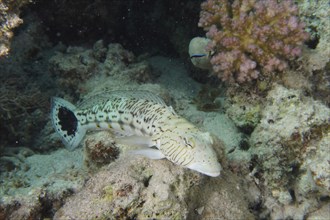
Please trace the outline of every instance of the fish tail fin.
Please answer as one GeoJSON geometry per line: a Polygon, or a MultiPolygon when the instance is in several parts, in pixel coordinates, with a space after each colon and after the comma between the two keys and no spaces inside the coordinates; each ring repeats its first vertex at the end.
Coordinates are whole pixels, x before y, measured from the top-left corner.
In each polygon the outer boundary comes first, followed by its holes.
{"type": "Polygon", "coordinates": [[[51,118],[53,126],[56,131],[61,137],[63,142],[68,150],[74,150],[79,144],[85,135],[86,129],[82,127],[74,112],[76,108],[73,104],[63,99],[57,97],[53,97],[51,101],[51,118]]]}

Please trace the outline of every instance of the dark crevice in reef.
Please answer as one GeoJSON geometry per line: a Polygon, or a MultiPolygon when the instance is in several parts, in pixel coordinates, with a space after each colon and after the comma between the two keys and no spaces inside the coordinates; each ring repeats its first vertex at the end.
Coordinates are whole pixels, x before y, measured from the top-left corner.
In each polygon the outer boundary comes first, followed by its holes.
{"type": "Polygon", "coordinates": [[[48,35],[52,42],[62,42],[70,45],[92,43],[102,38],[107,43],[113,42],[120,43],[126,48],[138,54],[145,53],[164,54],[174,56],[182,55],[183,51],[177,51],[178,43],[181,39],[182,46],[187,50],[190,38],[199,35],[204,35],[203,31],[197,26],[201,1],[179,1],[151,0],[135,1],[101,0],[97,1],[85,0],[79,1],[54,0],[50,1],[40,1],[33,5],[30,9],[36,12],[44,23],[48,35]]]}

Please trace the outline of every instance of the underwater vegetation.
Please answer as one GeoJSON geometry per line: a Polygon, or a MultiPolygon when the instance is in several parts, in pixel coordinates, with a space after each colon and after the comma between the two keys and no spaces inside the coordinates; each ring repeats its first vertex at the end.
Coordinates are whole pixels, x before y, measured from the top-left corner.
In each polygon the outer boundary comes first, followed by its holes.
{"type": "Polygon", "coordinates": [[[30,18],[25,20],[26,24],[21,28],[21,33],[13,38],[11,45],[13,52],[6,56],[0,57],[0,79],[1,83],[0,88],[0,148],[4,146],[21,147],[31,146],[37,140],[36,136],[48,121],[49,107],[49,96],[51,88],[48,77],[45,73],[45,69],[47,61],[46,54],[49,52],[44,48],[49,48],[50,44],[43,35],[40,23],[30,22],[34,19],[30,18]]]}
{"type": "Polygon", "coordinates": [[[256,79],[262,75],[268,75],[274,71],[282,71],[288,67],[288,61],[301,55],[301,44],[310,37],[304,30],[305,25],[298,18],[298,8],[291,0],[279,2],[275,0],[237,0],[233,1],[223,0],[209,0],[201,4],[202,10],[200,14],[200,19],[198,25],[207,31],[206,35],[211,41],[207,46],[212,66],[213,73],[223,80],[235,81],[240,83],[256,79]]]}
{"type": "Polygon", "coordinates": [[[26,86],[28,79],[23,76],[12,75],[10,77],[2,75],[0,78],[2,82],[0,89],[0,134],[1,144],[5,143],[5,139],[10,143],[29,143],[33,138],[33,127],[37,124],[44,119],[35,119],[43,115],[47,110],[47,97],[42,94],[34,83],[30,86],[26,86]]]}

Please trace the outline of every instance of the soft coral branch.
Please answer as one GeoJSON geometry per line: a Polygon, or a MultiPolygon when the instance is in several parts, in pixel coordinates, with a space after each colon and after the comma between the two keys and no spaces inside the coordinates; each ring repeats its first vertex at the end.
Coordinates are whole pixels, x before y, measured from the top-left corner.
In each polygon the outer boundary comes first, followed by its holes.
{"type": "Polygon", "coordinates": [[[261,74],[265,74],[275,71],[282,71],[288,66],[287,61],[295,58],[301,55],[301,46],[304,41],[308,39],[308,35],[304,30],[304,24],[298,21],[298,9],[291,0],[279,2],[275,0],[235,0],[231,3],[227,0],[208,0],[201,5],[200,21],[198,25],[207,31],[206,35],[211,41],[207,47],[207,50],[212,51],[213,56],[210,61],[213,67],[213,71],[220,79],[241,82],[249,81],[256,78],[261,74]]]}

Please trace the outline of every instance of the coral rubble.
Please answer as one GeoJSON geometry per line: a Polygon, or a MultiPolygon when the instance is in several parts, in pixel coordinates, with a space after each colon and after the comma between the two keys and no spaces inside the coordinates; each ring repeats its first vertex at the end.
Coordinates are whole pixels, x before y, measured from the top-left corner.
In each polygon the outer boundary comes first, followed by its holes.
{"type": "Polygon", "coordinates": [[[261,75],[268,75],[275,71],[283,71],[288,65],[288,60],[291,60],[301,55],[301,46],[304,41],[308,39],[308,34],[304,30],[304,24],[298,20],[298,9],[291,0],[279,2],[275,0],[236,0],[232,2],[227,0],[208,0],[201,5],[202,9],[198,25],[207,31],[206,36],[212,40],[207,46],[207,50],[213,54],[210,60],[213,67],[213,73],[223,80],[236,81],[240,83],[258,78],[261,75]]]}

